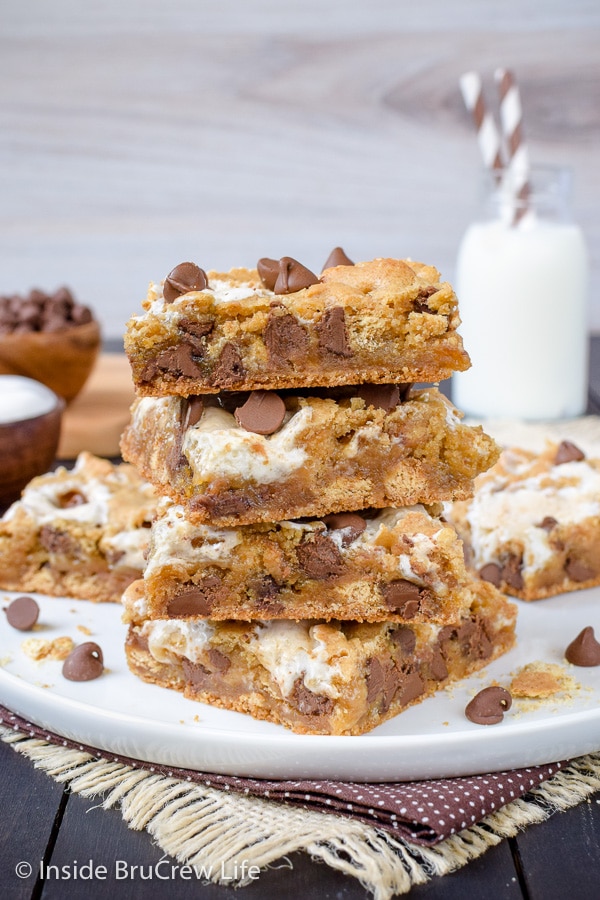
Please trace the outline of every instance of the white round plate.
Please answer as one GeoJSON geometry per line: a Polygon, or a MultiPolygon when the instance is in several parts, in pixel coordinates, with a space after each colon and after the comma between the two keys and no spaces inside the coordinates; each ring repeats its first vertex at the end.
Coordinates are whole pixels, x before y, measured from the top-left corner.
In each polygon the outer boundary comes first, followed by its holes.
{"type": "MultiPolygon", "coordinates": [[[[600,587],[530,604],[519,603],[518,646],[482,671],[413,707],[362,737],[297,736],[281,727],[184,699],[179,693],[144,683],[128,671],[123,646],[126,631],[119,606],[36,596],[42,611],[35,632],[17,632],[0,617],[0,702],[25,718],[62,736],[103,750],[147,761],[206,772],[277,779],[330,779],[352,781],[399,781],[476,774],[530,766],[570,758],[600,749],[600,667],[580,668],[568,665],[562,657],[567,644],[588,624],[600,635],[600,587]],[[534,661],[560,664],[578,685],[569,695],[536,702],[516,700],[500,725],[482,727],[468,722],[463,711],[472,695],[494,680],[507,686],[515,669],[534,661]],[[99,680],[77,684],[62,678],[60,661],[34,662],[25,655],[20,644],[29,637],[52,639],[67,634],[77,643],[93,639],[103,648],[106,670],[99,680]]],[[[16,594],[1,592],[0,606],[6,606],[16,594]]]]}

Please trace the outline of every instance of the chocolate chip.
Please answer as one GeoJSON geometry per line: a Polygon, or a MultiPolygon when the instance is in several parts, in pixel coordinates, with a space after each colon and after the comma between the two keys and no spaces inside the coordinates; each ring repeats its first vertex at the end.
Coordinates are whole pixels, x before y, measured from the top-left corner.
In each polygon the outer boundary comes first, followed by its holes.
{"type": "Polygon", "coordinates": [[[21,631],[27,631],[32,630],[38,619],[40,610],[38,604],[32,597],[26,596],[21,596],[13,600],[5,610],[8,623],[14,628],[21,631]]]}
{"type": "Polygon", "coordinates": [[[93,642],[87,642],[77,646],[69,655],[64,662],[62,669],[62,674],[66,679],[77,682],[93,680],[99,677],[102,673],[104,668],[103,663],[103,654],[99,645],[93,642]]]}
{"type": "Polygon", "coordinates": [[[93,317],[91,310],[87,307],[81,304],[75,304],[72,308],[70,314],[70,318],[73,323],[79,325],[87,324],[92,321],[93,317]]]}
{"type": "Polygon", "coordinates": [[[218,387],[227,388],[237,384],[244,379],[246,372],[239,352],[233,344],[228,342],[224,346],[221,352],[216,366],[213,372],[213,380],[218,387]]]}
{"type": "Polygon", "coordinates": [[[557,450],[554,462],[557,465],[573,461],[580,461],[585,459],[585,454],[573,443],[565,440],[561,442],[557,449],[557,450]]]}
{"type": "Polygon", "coordinates": [[[218,576],[207,576],[198,584],[190,584],[182,586],[176,595],[167,602],[167,615],[172,618],[203,617],[209,616],[218,597],[218,593],[222,588],[222,583],[218,576]]]}
{"type": "Polygon", "coordinates": [[[479,692],[468,704],[465,710],[466,717],[475,724],[488,725],[499,724],[503,719],[504,713],[510,709],[512,704],[511,694],[504,688],[500,686],[490,686],[479,692]]]}
{"type": "Polygon", "coordinates": [[[501,574],[502,580],[516,590],[522,590],[524,583],[521,572],[521,565],[522,561],[520,557],[514,554],[510,554],[503,566],[501,574]]]}
{"type": "Polygon", "coordinates": [[[204,409],[204,401],[202,396],[192,396],[182,400],[182,406],[181,419],[183,431],[197,424],[201,417],[204,409]]]}
{"type": "Polygon", "coordinates": [[[430,662],[430,669],[432,677],[437,681],[442,681],[448,677],[448,669],[440,647],[434,649],[430,662]]]}
{"type": "Polygon", "coordinates": [[[409,619],[413,618],[418,612],[420,608],[421,596],[421,588],[418,586],[404,579],[397,579],[381,585],[381,592],[384,598],[386,604],[389,609],[409,619]]]}
{"type": "MultiPolygon", "coordinates": [[[[146,367],[149,376],[153,377],[158,369],[176,377],[198,378],[202,373],[199,365],[197,349],[190,343],[183,342],[175,346],[160,351],[152,362],[146,367]]],[[[145,371],[144,377],[148,377],[145,371]]]]}
{"type": "Polygon", "coordinates": [[[210,334],[214,328],[214,319],[205,319],[201,321],[193,320],[187,317],[181,317],[178,322],[178,327],[185,335],[196,339],[194,342],[197,347],[202,345],[201,339],[210,334]]]}
{"type": "Polygon", "coordinates": [[[488,563],[481,568],[478,573],[481,580],[489,582],[497,587],[501,584],[501,569],[499,565],[495,563],[488,563]]]}
{"type": "Polygon", "coordinates": [[[212,673],[204,666],[198,663],[194,663],[184,657],[181,662],[184,675],[189,685],[200,690],[204,690],[210,686],[212,681],[212,673]]]}
{"type": "Polygon", "coordinates": [[[380,697],[380,708],[382,712],[387,711],[399,687],[402,676],[400,672],[394,665],[392,661],[384,665],[377,657],[367,659],[366,668],[367,702],[372,703],[376,698],[380,697]]]}
{"type": "Polygon", "coordinates": [[[437,288],[430,286],[421,289],[413,302],[413,308],[415,312],[424,313],[424,312],[432,313],[435,312],[429,308],[428,301],[429,297],[436,293],[437,288]]]}
{"type": "Polygon", "coordinates": [[[251,392],[246,402],[235,410],[234,416],[239,425],[247,431],[263,435],[272,434],[279,429],[284,419],[286,411],[285,404],[279,395],[273,391],[258,390],[251,392]]]}
{"type": "Polygon", "coordinates": [[[407,626],[400,625],[393,628],[389,633],[390,639],[403,656],[409,657],[413,654],[416,644],[416,636],[413,630],[407,626]]]}
{"type": "Polygon", "coordinates": [[[327,525],[328,529],[335,530],[343,530],[346,532],[342,537],[341,542],[344,547],[348,546],[356,540],[364,531],[366,527],[366,522],[363,517],[355,513],[336,513],[325,516],[322,521],[327,525]]]}
{"type": "Polygon", "coordinates": [[[397,692],[396,697],[399,702],[402,706],[406,706],[419,697],[424,693],[425,685],[423,680],[418,672],[414,671],[404,673],[397,692]]]}
{"type": "Polygon", "coordinates": [[[267,289],[273,291],[279,274],[279,262],[280,261],[268,258],[262,258],[258,260],[257,269],[259,276],[267,289]]]}
{"type": "Polygon", "coordinates": [[[74,553],[77,547],[77,543],[68,533],[55,528],[49,525],[43,525],[40,530],[39,540],[41,545],[50,553],[65,554],[70,554],[74,553]]]}
{"type": "Polygon", "coordinates": [[[278,314],[274,309],[269,312],[263,338],[271,361],[279,364],[292,362],[306,356],[309,341],[306,330],[292,314],[278,314]]]}
{"type": "Polygon", "coordinates": [[[388,413],[400,403],[400,386],[393,384],[366,384],[360,386],[357,391],[357,396],[363,399],[367,407],[371,406],[375,408],[379,408],[388,413]]]}
{"type": "Polygon", "coordinates": [[[568,557],[564,567],[566,573],[571,580],[577,582],[582,582],[593,579],[596,575],[596,571],[579,559],[568,557]]]}
{"type": "Polygon", "coordinates": [[[323,266],[323,270],[337,266],[354,266],[354,262],[347,256],[342,248],[338,246],[333,249],[323,266]]]}
{"type": "Polygon", "coordinates": [[[273,289],[274,293],[280,295],[294,293],[319,282],[319,277],[296,260],[290,257],[284,257],[279,260],[279,273],[273,289]]]}
{"type": "Polygon", "coordinates": [[[165,279],[163,287],[163,295],[166,303],[172,303],[180,296],[192,291],[203,291],[208,285],[208,280],[205,271],[192,262],[184,262],[175,267],[165,279]]]}
{"type": "Polygon", "coordinates": [[[272,576],[267,575],[251,579],[248,583],[248,591],[255,599],[263,601],[275,599],[280,594],[280,587],[272,576]]]}
{"type": "Polygon", "coordinates": [[[318,335],[319,347],[324,354],[330,354],[334,356],[349,357],[353,355],[348,342],[345,320],[345,312],[343,307],[337,306],[326,310],[322,318],[316,327],[318,335]]]}
{"type": "Polygon", "coordinates": [[[579,634],[568,646],[565,652],[565,656],[568,662],[576,666],[583,667],[590,667],[600,665],[600,643],[596,640],[593,627],[587,625],[579,634]]]}
{"type": "Polygon", "coordinates": [[[325,535],[315,534],[311,540],[303,540],[296,549],[296,554],[300,567],[308,577],[318,580],[323,580],[342,574],[345,567],[343,559],[337,548],[331,539],[325,535]]]}
{"type": "Polygon", "coordinates": [[[537,527],[541,528],[549,533],[558,525],[558,520],[551,516],[546,516],[541,522],[536,524],[536,528],[537,527]]]}
{"type": "Polygon", "coordinates": [[[231,660],[226,655],[216,648],[210,648],[207,653],[208,660],[213,669],[223,674],[227,672],[231,665],[231,660]]]}
{"type": "Polygon", "coordinates": [[[302,678],[298,678],[295,682],[290,696],[290,700],[300,713],[311,716],[317,715],[321,716],[328,715],[333,711],[333,701],[329,698],[325,696],[316,694],[308,689],[304,684],[302,678]]]}
{"type": "Polygon", "coordinates": [[[73,489],[62,494],[57,497],[59,508],[68,508],[86,504],[88,501],[86,496],[80,490],[73,489]]]}

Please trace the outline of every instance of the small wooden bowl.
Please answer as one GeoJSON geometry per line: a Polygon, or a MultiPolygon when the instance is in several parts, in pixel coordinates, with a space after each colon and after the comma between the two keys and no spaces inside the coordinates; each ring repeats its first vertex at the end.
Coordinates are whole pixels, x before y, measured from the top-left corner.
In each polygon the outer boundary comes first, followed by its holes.
{"type": "Polygon", "coordinates": [[[17,381],[19,389],[34,392],[43,398],[43,412],[20,419],[0,422],[0,506],[6,506],[18,498],[21,491],[32,478],[48,471],[55,457],[59,440],[62,415],[65,405],[64,400],[46,387],[27,378],[0,377],[0,394],[6,398],[14,388],[17,381]]]}
{"type": "Polygon", "coordinates": [[[45,384],[68,403],[77,395],[85,383],[93,367],[101,345],[101,337],[99,325],[95,320],[81,325],[74,325],[60,332],[30,332],[0,335],[0,374],[12,374],[25,376],[45,384]]]}

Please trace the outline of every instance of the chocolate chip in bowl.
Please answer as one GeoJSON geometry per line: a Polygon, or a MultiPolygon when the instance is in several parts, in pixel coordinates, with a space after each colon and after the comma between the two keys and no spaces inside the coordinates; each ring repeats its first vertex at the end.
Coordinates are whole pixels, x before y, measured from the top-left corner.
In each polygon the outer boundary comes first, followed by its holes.
{"type": "Polygon", "coordinates": [[[90,308],[78,302],[68,288],[63,287],[51,294],[34,288],[25,296],[0,296],[0,374],[20,375],[34,379],[48,386],[68,403],[79,393],[92,370],[101,345],[100,328],[90,308]]]}
{"type": "Polygon", "coordinates": [[[21,376],[0,374],[0,506],[5,506],[17,499],[21,491],[32,478],[47,471],[54,459],[58,445],[62,415],[65,405],[64,400],[46,386],[35,380],[21,376]]]}

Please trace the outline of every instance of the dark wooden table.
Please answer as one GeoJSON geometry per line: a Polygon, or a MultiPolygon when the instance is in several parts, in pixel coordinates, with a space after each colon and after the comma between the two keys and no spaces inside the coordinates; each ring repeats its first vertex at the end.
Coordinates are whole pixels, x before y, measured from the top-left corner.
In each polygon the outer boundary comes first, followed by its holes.
{"type": "MultiPolygon", "coordinates": [[[[71,794],[6,745],[0,743],[0,897],[10,900],[64,900],[105,900],[149,898],[165,896],[175,899],[197,897],[206,900],[256,900],[285,897],[289,900],[312,897],[322,900],[357,900],[371,896],[355,881],[299,852],[291,856],[292,870],[286,862],[265,872],[249,886],[235,893],[233,888],[179,880],[142,880],[139,869],[130,879],[115,879],[115,860],[124,861],[121,871],[155,866],[163,855],[147,833],[130,831],[117,810],[103,811],[95,802],[71,794]],[[39,877],[40,863],[73,869],[76,860],[79,866],[91,862],[108,870],[107,880],[43,880],[39,877]],[[31,877],[19,878],[14,870],[22,860],[32,866],[31,877]]],[[[413,889],[410,897],[440,900],[522,900],[597,900],[600,895],[600,793],[573,809],[554,815],[544,823],[531,826],[515,838],[506,840],[457,872],[413,889]]],[[[600,414],[600,338],[591,340],[590,412],[600,414]]]]}

